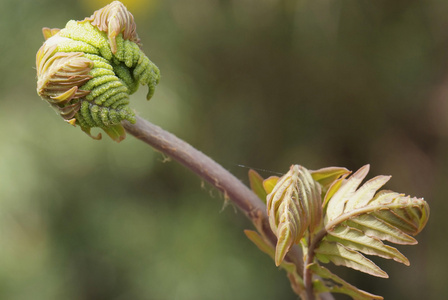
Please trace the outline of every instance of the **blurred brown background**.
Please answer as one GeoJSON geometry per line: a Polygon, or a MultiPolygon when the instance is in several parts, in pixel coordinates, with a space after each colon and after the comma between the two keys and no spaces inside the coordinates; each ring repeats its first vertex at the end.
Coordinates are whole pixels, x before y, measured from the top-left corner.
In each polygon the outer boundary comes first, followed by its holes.
{"type": "MultiPolygon", "coordinates": [[[[371,175],[393,174],[387,188],[424,198],[429,202],[432,214],[427,227],[418,237],[419,246],[398,247],[411,261],[410,267],[379,259],[374,259],[390,276],[390,280],[375,278],[340,267],[334,270],[354,285],[389,299],[443,299],[448,292],[447,226],[448,158],[448,2],[441,0],[416,1],[362,0],[136,0],[123,1],[134,14],[145,53],[161,68],[162,80],[151,102],[144,100],[147,89],[143,88],[131,98],[140,115],[169,130],[209,155],[247,183],[247,169],[239,168],[239,164],[285,173],[290,164],[301,164],[311,169],[335,165],[355,170],[368,162],[372,167],[371,175]]],[[[35,54],[43,41],[40,29],[45,26],[62,28],[69,19],[81,20],[108,2],[102,1],[0,0],[1,55],[0,148],[0,299],[66,300],[182,299],[296,299],[283,272],[278,270],[270,259],[247,240],[241,230],[252,227],[242,214],[229,206],[222,211],[223,197],[209,187],[201,188],[201,181],[175,162],[163,163],[164,157],[130,136],[119,145],[107,139],[95,142],[79,130],[66,124],[35,94],[35,54]]]]}

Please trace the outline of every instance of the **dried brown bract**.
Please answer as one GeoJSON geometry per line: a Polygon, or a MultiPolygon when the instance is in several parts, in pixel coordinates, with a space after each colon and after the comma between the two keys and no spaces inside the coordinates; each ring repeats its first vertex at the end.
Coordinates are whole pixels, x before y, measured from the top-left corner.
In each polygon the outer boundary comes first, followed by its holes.
{"type": "Polygon", "coordinates": [[[71,123],[71,120],[78,111],[80,107],[80,102],[72,102],[71,105],[66,105],[73,99],[84,97],[91,92],[79,89],[79,88],[93,77],[89,73],[93,66],[93,62],[83,56],[82,52],[57,52],[57,44],[50,45],[44,44],[39,50],[36,55],[37,75],[38,79],[37,86],[37,93],[59,111],[62,117],[71,123]]]}
{"type": "Polygon", "coordinates": [[[94,14],[90,17],[85,19],[83,22],[88,21],[102,31],[107,32],[112,53],[116,54],[117,50],[116,37],[121,33],[123,34],[123,38],[136,43],[141,47],[141,44],[136,31],[136,24],[133,16],[120,1],[114,1],[108,5],[94,12],[94,14]]]}

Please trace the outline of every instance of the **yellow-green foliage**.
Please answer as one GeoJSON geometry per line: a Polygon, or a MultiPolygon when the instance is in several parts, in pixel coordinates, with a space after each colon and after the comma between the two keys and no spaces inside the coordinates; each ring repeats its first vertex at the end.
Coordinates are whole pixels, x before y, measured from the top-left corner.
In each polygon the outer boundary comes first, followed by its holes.
{"type": "Polygon", "coordinates": [[[126,120],[135,123],[135,116],[129,105],[129,95],[137,90],[139,84],[147,85],[149,89],[147,99],[151,98],[159,81],[160,75],[159,70],[140,49],[140,43],[136,33],[134,20],[131,13],[118,1],[114,1],[109,5],[95,12],[91,17],[81,21],[69,21],[63,30],[43,28],[44,36],[47,40],[39,50],[36,59],[38,78],[38,94],[51,103],[64,119],[72,125],[78,124],[89,136],[91,127],[100,127],[116,141],[122,140],[125,135],[120,122],[126,120]]]}

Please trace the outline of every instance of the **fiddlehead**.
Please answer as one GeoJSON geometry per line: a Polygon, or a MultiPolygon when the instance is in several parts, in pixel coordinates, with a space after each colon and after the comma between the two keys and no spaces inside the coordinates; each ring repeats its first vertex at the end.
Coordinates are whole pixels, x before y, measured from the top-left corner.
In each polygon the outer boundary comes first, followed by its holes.
{"type": "MultiPolygon", "coordinates": [[[[121,2],[115,1],[105,7],[95,12],[91,17],[81,21],[69,21],[63,29],[55,29],[43,28],[43,34],[46,41],[36,54],[37,75],[38,79],[37,92],[41,97],[49,102],[66,121],[73,125],[79,125],[83,131],[90,135],[90,129],[94,127],[101,128],[116,141],[121,141],[125,136],[124,130],[120,123],[124,120],[135,123],[135,115],[129,106],[129,95],[135,92],[140,84],[148,86],[149,90],[147,96],[148,100],[152,97],[160,77],[159,70],[142,51],[140,41],[136,32],[136,26],[132,15],[121,2]]],[[[100,139],[101,135],[93,138],[100,139]]]]}

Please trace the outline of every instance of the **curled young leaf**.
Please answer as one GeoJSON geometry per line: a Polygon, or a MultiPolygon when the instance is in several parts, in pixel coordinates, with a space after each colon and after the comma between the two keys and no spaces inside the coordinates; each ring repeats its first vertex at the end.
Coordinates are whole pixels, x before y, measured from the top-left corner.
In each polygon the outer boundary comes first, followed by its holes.
{"type": "MultiPolygon", "coordinates": [[[[43,33],[46,40],[44,44],[38,52],[36,58],[38,81],[38,94],[56,108],[62,117],[72,125],[79,125],[83,131],[90,135],[91,128],[96,127],[102,128],[113,140],[120,142],[125,136],[125,131],[120,123],[124,120],[135,123],[135,115],[129,106],[129,95],[135,92],[140,84],[149,86],[147,100],[151,98],[159,81],[160,75],[159,70],[140,49],[137,36],[133,17],[119,1],[115,1],[103,9],[94,14],[92,18],[81,21],[69,21],[63,30],[44,28],[43,33]]],[[[101,135],[92,138],[100,139],[101,135]]]]}
{"type": "Polygon", "coordinates": [[[297,165],[293,165],[288,173],[279,179],[272,191],[267,197],[267,210],[272,231],[276,234],[278,240],[276,245],[275,262],[277,266],[283,261],[284,257],[294,243],[298,243],[302,238],[306,231],[313,232],[320,224],[322,217],[322,213],[320,191],[320,187],[312,178],[308,170],[301,166],[297,165]]]}

